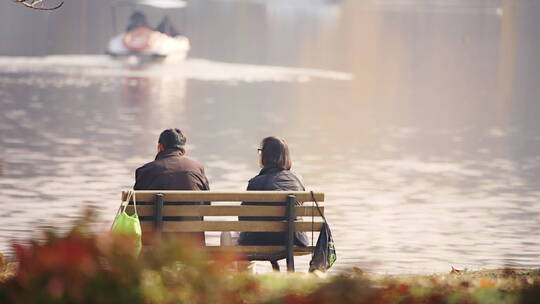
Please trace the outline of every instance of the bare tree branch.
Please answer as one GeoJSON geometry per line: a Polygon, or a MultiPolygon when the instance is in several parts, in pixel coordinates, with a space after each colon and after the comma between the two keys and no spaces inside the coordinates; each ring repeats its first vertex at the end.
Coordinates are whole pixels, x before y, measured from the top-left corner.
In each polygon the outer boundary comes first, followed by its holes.
{"type": "Polygon", "coordinates": [[[45,1],[47,0],[14,0],[14,1],[22,4],[27,7],[38,10],[55,10],[61,7],[64,3],[64,1],[60,2],[58,5],[51,7],[45,7],[45,1]]]}

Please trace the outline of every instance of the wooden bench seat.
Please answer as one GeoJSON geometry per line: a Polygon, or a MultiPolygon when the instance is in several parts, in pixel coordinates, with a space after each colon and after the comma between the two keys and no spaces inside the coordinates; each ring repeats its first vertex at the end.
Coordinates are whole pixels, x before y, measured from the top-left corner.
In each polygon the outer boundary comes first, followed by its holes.
{"type": "MultiPolygon", "coordinates": [[[[150,245],[154,237],[174,237],[176,233],[187,232],[223,232],[227,231],[272,232],[286,232],[286,244],[282,246],[206,246],[207,250],[213,251],[232,252],[242,255],[248,260],[266,260],[274,263],[278,260],[286,258],[287,262],[288,271],[294,271],[294,255],[304,255],[312,253],[313,247],[305,247],[293,246],[294,232],[319,232],[323,224],[320,218],[320,214],[316,207],[306,204],[302,206],[295,206],[296,201],[303,202],[313,202],[313,198],[319,202],[324,202],[324,193],[313,193],[305,191],[250,191],[234,192],[212,191],[135,191],[137,210],[141,223],[143,234],[143,245],[150,245]],[[238,221],[239,216],[245,217],[264,216],[273,216],[286,218],[282,221],[238,221]],[[262,206],[230,205],[230,202],[272,202],[283,203],[283,206],[262,206]],[[179,221],[177,217],[203,216],[205,221],[179,221]],[[180,205],[188,202],[211,202],[211,205],[180,205]],[[309,217],[309,220],[301,221],[299,217],[309,217]],[[213,217],[223,217],[218,220],[212,220],[213,217]],[[312,221],[312,217],[317,217],[316,221],[312,221]]],[[[122,200],[127,199],[127,191],[122,191],[122,200]]],[[[133,213],[133,206],[131,205],[126,209],[129,214],[133,213]]],[[[320,211],[324,214],[324,207],[320,205],[320,211]]]]}

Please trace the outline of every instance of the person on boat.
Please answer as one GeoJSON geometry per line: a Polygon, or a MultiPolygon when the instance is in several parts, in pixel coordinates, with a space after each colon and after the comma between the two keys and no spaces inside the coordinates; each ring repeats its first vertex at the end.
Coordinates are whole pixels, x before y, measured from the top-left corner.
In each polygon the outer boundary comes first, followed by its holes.
{"type": "MultiPolygon", "coordinates": [[[[258,175],[252,178],[249,182],[247,188],[248,191],[260,190],[283,191],[304,191],[305,189],[301,178],[291,171],[292,163],[289,149],[287,143],[283,139],[276,137],[267,137],[262,140],[259,150],[259,165],[261,169],[258,175]]],[[[240,245],[285,245],[286,240],[284,232],[241,232],[236,243],[240,245]]],[[[239,221],[284,221],[285,217],[275,217],[266,216],[262,217],[239,217],[239,221]]],[[[307,236],[304,232],[295,232],[294,246],[308,246],[309,242],[307,236]]],[[[275,206],[284,206],[284,203],[261,202],[243,202],[242,205],[275,206]]],[[[279,269],[276,262],[272,262],[273,269],[279,269]]],[[[299,205],[303,204],[296,202],[299,205]]]]}
{"type": "Polygon", "coordinates": [[[176,29],[170,20],[168,16],[165,16],[155,30],[167,35],[171,37],[175,37],[180,35],[180,34],[176,29]]]}
{"type": "Polygon", "coordinates": [[[139,11],[135,11],[130,17],[130,22],[126,29],[126,32],[130,32],[138,28],[147,27],[145,28],[150,28],[147,22],[146,17],[143,13],[139,11]]]}
{"type": "MultiPolygon", "coordinates": [[[[154,161],[148,163],[137,169],[135,173],[135,180],[134,190],[209,190],[209,183],[203,165],[196,161],[186,156],[187,152],[185,148],[186,138],[183,134],[180,129],[166,129],[160,134],[157,147],[157,154],[154,161]]],[[[203,247],[205,244],[205,239],[204,232],[197,232],[193,233],[183,233],[182,236],[191,239],[203,247]]],[[[177,217],[176,220],[183,221],[194,221],[203,220],[203,217],[186,217],[177,217]]],[[[170,203],[180,205],[197,205],[210,204],[207,202],[196,202],[192,203],[170,203]]]]}

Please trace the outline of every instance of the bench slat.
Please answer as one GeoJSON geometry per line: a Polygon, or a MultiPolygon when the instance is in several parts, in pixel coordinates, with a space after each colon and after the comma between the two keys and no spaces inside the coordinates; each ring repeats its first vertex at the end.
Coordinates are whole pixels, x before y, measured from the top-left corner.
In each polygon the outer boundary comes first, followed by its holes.
{"type": "MultiPolygon", "coordinates": [[[[275,206],[202,206],[198,205],[190,206],[173,206],[169,205],[164,207],[163,216],[285,216],[285,207],[275,206]]],[[[296,209],[296,216],[320,216],[319,212],[316,207],[306,206],[298,206],[296,209]]],[[[137,211],[139,216],[153,216],[154,208],[152,205],[137,205],[137,211]]],[[[133,206],[129,205],[126,209],[127,214],[133,214],[134,210],[133,206]]],[[[324,215],[324,206],[320,206],[320,210],[324,215]]]]}
{"type": "MultiPolygon", "coordinates": [[[[246,254],[271,254],[281,252],[285,250],[285,246],[206,246],[206,250],[212,253],[218,253],[223,252],[223,253],[246,254]]],[[[313,250],[314,247],[304,247],[294,246],[295,255],[303,255],[310,254],[313,250]]]]}
{"type": "MultiPolygon", "coordinates": [[[[211,254],[234,254],[239,255],[262,254],[276,254],[285,251],[285,246],[207,246],[203,248],[211,254]]],[[[294,255],[297,256],[307,255],[311,254],[315,247],[306,247],[294,246],[294,255]]],[[[149,246],[152,244],[150,243],[144,245],[149,246]]]]}
{"type": "MultiPolygon", "coordinates": [[[[145,191],[139,190],[135,192],[137,202],[150,202],[154,200],[154,195],[160,193],[165,194],[164,202],[198,202],[202,201],[221,202],[239,202],[243,201],[250,202],[285,202],[288,194],[294,194],[298,201],[307,202],[313,201],[312,197],[310,192],[304,191],[243,191],[239,192],[223,191],[145,191]]],[[[314,192],[314,196],[317,202],[324,202],[324,193],[320,192],[314,192]]],[[[123,202],[127,196],[127,191],[122,191],[121,198],[123,202]]]]}
{"type": "MultiPolygon", "coordinates": [[[[163,224],[163,232],[198,232],[211,231],[215,232],[232,231],[270,232],[283,232],[286,228],[286,222],[256,221],[184,221],[180,222],[164,221],[163,224]]],[[[322,228],[323,222],[296,222],[295,225],[296,232],[318,231],[322,228]]],[[[153,222],[141,222],[141,226],[143,230],[143,235],[148,231],[153,231],[153,222]]]]}

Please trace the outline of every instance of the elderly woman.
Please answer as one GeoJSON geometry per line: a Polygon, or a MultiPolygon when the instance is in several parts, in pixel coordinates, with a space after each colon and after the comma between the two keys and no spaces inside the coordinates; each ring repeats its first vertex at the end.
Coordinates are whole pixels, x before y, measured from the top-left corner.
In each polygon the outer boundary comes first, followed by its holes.
{"type": "MultiPolygon", "coordinates": [[[[247,190],[290,191],[304,191],[305,189],[301,179],[291,171],[292,163],[288,145],[283,139],[275,137],[267,137],[262,140],[259,150],[259,164],[262,169],[257,176],[253,177],[249,182],[247,190]]],[[[241,232],[238,241],[238,245],[285,245],[285,232],[241,232]]],[[[240,217],[239,220],[252,221],[281,221],[286,219],[283,217],[240,217]]],[[[295,237],[294,244],[298,246],[308,246],[309,243],[306,234],[302,232],[296,232],[295,237]]],[[[242,205],[277,206],[284,206],[284,203],[268,203],[243,202],[242,205]]],[[[277,266],[273,262],[274,269],[277,266]]]]}

